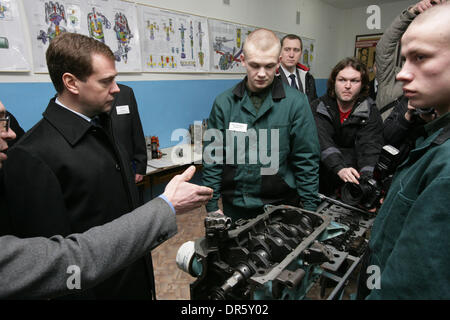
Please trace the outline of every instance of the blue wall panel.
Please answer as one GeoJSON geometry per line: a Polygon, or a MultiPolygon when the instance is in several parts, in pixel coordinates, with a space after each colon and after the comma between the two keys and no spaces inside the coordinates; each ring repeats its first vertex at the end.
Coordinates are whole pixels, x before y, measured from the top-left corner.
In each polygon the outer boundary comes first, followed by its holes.
{"type": "MultiPolygon", "coordinates": [[[[154,135],[158,136],[162,148],[176,145],[179,141],[171,141],[171,136],[173,131],[180,128],[186,129],[196,120],[200,121],[208,117],[215,97],[222,92],[238,83],[240,80],[179,80],[175,81],[132,81],[123,83],[133,88],[137,101],[145,135],[149,136],[154,135]]],[[[40,120],[50,98],[55,95],[55,91],[51,83],[0,83],[0,99],[11,113],[16,117],[23,128],[27,130],[40,120]]],[[[326,89],[326,79],[318,79],[316,83],[318,96],[324,95],[326,89]]]]}

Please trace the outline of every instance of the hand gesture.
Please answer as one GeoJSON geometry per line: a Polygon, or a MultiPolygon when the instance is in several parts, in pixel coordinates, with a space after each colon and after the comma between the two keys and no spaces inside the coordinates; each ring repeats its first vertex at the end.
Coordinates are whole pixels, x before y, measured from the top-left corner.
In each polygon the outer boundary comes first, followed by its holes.
{"type": "Polygon", "coordinates": [[[180,175],[175,176],[167,185],[163,194],[171,203],[175,209],[176,213],[183,213],[199,207],[207,203],[212,198],[213,190],[210,188],[193,184],[188,182],[193,176],[195,172],[195,166],[191,166],[180,175]]]}

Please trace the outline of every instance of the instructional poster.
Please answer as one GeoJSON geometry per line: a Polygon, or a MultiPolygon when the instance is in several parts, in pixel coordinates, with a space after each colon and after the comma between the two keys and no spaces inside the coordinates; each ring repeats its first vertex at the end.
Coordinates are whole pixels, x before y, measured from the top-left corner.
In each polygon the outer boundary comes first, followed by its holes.
{"type": "Polygon", "coordinates": [[[137,19],[136,6],[132,3],[115,0],[91,0],[87,1],[73,0],[50,1],[46,0],[23,0],[29,23],[33,54],[34,72],[47,72],[45,53],[50,42],[58,35],[64,32],[80,33],[91,37],[108,45],[115,55],[117,72],[141,72],[141,65],[139,31],[137,25],[137,19]]]}
{"type": "Polygon", "coordinates": [[[248,34],[252,32],[255,28],[250,27],[213,19],[209,19],[211,54],[211,67],[210,72],[231,73],[246,73],[245,69],[241,63],[240,56],[242,52],[244,42],[248,34]]]}
{"type": "Polygon", "coordinates": [[[308,67],[313,72],[315,65],[315,40],[303,37],[301,37],[303,45],[302,56],[300,60],[300,63],[308,67]]]}
{"type": "Polygon", "coordinates": [[[22,24],[18,8],[17,0],[1,0],[0,3],[0,71],[8,72],[17,71],[30,71],[30,65],[27,56],[24,33],[23,32],[22,24]]]}
{"type": "Polygon", "coordinates": [[[116,67],[119,72],[138,72],[142,71],[141,64],[141,53],[139,32],[137,22],[137,17],[136,6],[132,3],[115,0],[100,0],[92,1],[88,1],[87,16],[88,35],[107,44],[113,52],[116,60],[116,67]]]}
{"type": "Polygon", "coordinates": [[[208,28],[207,19],[202,17],[191,15],[178,13],[141,5],[138,6],[140,26],[142,37],[142,63],[144,71],[163,72],[163,71],[176,72],[205,72],[209,71],[209,61],[208,28]]]}

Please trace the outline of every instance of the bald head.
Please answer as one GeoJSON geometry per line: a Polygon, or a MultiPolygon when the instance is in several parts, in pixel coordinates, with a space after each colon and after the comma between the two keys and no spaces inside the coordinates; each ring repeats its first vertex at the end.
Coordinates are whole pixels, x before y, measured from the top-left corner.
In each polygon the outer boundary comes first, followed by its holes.
{"type": "Polygon", "coordinates": [[[397,80],[402,81],[404,94],[409,100],[410,105],[417,108],[434,108],[438,115],[443,115],[450,111],[450,25],[447,20],[450,15],[450,3],[446,3],[437,5],[420,14],[410,25],[402,38],[401,45],[402,43],[401,53],[405,60],[402,70],[397,74],[397,80]]]}
{"type": "Polygon", "coordinates": [[[431,8],[420,14],[414,19],[405,33],[404,36],[409,36],[417,31],[417,29],[421,29],[430,32],[430,35],[434,35],[438,39],[445,42],[450,46],[450,25],[449,21],[450,13],[450,2],[445,2],[445,3],[436,5],[431,8]]]}
{"type": "Polygon", "coordinates": [[[279,39],[272,31],[265,29],[257,29],[250,34],[245,41],[242,54],[240,58],[243,66],[246,68],[248,81],[247,82],[247,87],[253,92],[257,92],[265,89],[273,82],[276,71],[279,66],[281,46],[279,39]]]}
{"type": "Polygon", "coordinates": [[[273,51],[278,55],[280,54],[281,48],[280,40],[278,38],[275,33],[267,29],[258,29],[250,33],[246,39],[243,48],[244,55],[248,55],[250,51],[270,52],[273,51]]]}

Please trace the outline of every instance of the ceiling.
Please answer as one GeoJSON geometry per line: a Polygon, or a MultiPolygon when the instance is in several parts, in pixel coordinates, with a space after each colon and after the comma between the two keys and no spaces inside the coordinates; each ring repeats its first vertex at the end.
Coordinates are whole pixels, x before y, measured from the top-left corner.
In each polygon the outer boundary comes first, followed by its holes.
{"type": "Polygon", "coordinates": [[[347,9],[361,7],[372,5],[377,5],[387,3],[397,2],[400,0],[323,0],[321,1],[325,3],[340,9],[347,9]]]}

